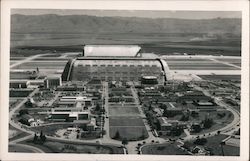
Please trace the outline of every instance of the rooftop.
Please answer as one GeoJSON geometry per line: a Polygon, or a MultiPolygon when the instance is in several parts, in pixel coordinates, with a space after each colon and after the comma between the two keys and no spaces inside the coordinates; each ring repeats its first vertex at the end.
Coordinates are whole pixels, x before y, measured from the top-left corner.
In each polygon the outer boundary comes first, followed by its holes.
{"type": "Polygon", "coordinates": [[[84,47],[84,56],[91,57],[101,56],[122,57],[135,57],[140,50],[142,48],[137,45],[87,45],[85,46],[84,47]]]}

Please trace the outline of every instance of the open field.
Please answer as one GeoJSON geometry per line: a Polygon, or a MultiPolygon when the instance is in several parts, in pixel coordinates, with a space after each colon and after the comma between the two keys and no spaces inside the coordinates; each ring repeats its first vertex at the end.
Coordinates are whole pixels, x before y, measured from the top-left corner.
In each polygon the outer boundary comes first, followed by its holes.
{"type": "Polygon", "coordinates": [[[139,113],[139,111],[137,107],[125,107],[127,106],[123,107],[119,107],[120,106],[116,107],[109,107],[109,115],[114,116],[125,116],[123,115],[127,116],[131,116],[138,115],[139,113]]]}
{"type": "Polygon", "coordinates": [[[109,121],[109,125],[112,126],[144,126],[144,124],[141,118],[131,117],[110,117],[109,121]]]}
{"type": "Polygon", "coordinates": [[[10,79],[26,79],[26,80],[31,78],[35,79],[34,78],[37,76],[27,72],[12,72],[11,70],[10,75],[10,79]]]}
{"type": "Polygon", "coordinates": [[[128,140],[132,140],[130,141],[137,140],[142,140],[148,137],[148,134],[145,127],[143,126],[125,126],[127,127],[121,126],[110,126],[110,137],[113,138],[114,138],[117,132],[119,132],[120,138],[116,138],[114,139],[121,140],[124,138],[126,138],[128,140]]]}
{"type": "Polygon", "coordinates": [[[45,62],[38,61],[40,62],[36,61],[32,61],[30,62],[24,63],[13,68],[16,69],[30,69],[28,70],[32,69],[36,70],[37,66],[40,69],[64,69],[65,64],[66,66],[67,61],[56,61],[58,62],[52,61],[43,61],[45,62]]]}
{"type": "Polygon", "coordinates": [[[8,150],[9,148],[9,152],[13,152],[26,153],[34,153],[37,152],[32,150],[32,149],[25,147],[17,145],[9,145],[8,150]]]}
{"type": "Polygon", "coordinates": [[[141,118],[131,117],[110,117],[110,124],[109,122],[110,128],[110,137],[113,138],[115,137],[116,133],[119,132],[120,138],[114,138],[116,139],[121,140],[122,138],[126,138],[129,140],[140,140],[148,137],[148,134],[143,122],[141,118]]]}
{"type": "Polygon", "coordinates": [[[15,61],[22,60],[26,57],[21,57],[11,56],[10,59],[10,61],[15,61]]]}
{"type": "MultiPolygon", "coordinates": [[[[210,149],[213,155],[215,155],[222,156],[223,154],[222,153],[222,149],[220,144],[222,140],[223,140],[229,136],[225,135],[220,135],[222,134],[211,137],[208,137],[207,139],[207,143],[203,146],[206,147],[208,149],[210,149]]],[[[226,156],[239,156],[239,151],[240,153],[239,149],[240,151],[239,147],[236,147],[225,145],[223,147],[224,154],[226,156]]],[[[197,146],[192,142],[186,142],[185,144],[189,147],[191,148],[195,146],[197,146]]]]}
{"type": "Polygon", "coordinates": [[[32,88],[31,90],[24,90],[14,89],[10,89],[9,92],[10,97],[26,97],[32,92],[32,88]]]}
{"type": "Polygon", "coordinates": [[[204,70],[238,70],[237,68],[227,65],[220,63],[214,62],[210,60],[202,60],[198,61],[193,59],[191,60],[174,60],[170,60],[166,59],[167,62],[169,66],[170,70],[204,70]]]}
{"type": "Polygon", "coordinates": [[[30,127],[29,129],[36,132],[40,132],[42,130],[44,134],[52,136],[53,135],[54,135],[57,130],[62,129],[67,129],[69,127],[74,127],[74,123],[70,122],[64,122],[62,123],[56,123],[44,126],[30,127]]]}
{"type": "Polygon", "coordinates": [[[49,139],[43,144],[35,144],[30,140],[25,141],[25,144],[29,145],[34,146],[48,153],[76,153],[95,154],[123,154],[123,150],[124,149],[109,145],[102,145],[91,143],[70,143],[70,141],[59,141],[49,140],[49,139]]]}
{"type": "Polygon", "coordinates": [[[142,148],[142,154],[160,155],[189,155],[189,153],[179,148],[174,144],[167,143],[165,144],[159,144],[151,145],[147,145],[143,147],[142,148]]]}
{"type": "Polygon", "coordinates": [[[9,135],[9,141],[10,141],[22,138],[27,136],[30,134],[21,131],[18,129],[17,129],[11,125],[9,123],[9,130],[12,131],[13,131],[13,135],[9,135]]]}
{"type": "MultiPolygon", "coordinates": [[[[138,44],[142,46],[142,51],[148,53],[153,52],[157,54],[164,55],[175,53],[182,53],[208,55],[241,55],[240,42],[240,37],[234,38],[230,38],[216,39],[205,41],[196,41],[198,42],[189,41],[193,38],[202,36],[202,34],[192,33],[185,34],[181,33],[114,33],[97,33],[48,33],[45,32],[41,33],[11,33],[11,46],[16,48],[17,47],[23,49],[33,49],[33,53],[37,51],[50,52],[55,50],[60,52],[61,51],[75,51],[80,52],[82,49],[82,45],[75,45],[84,43],[89,44],[138,44]]],[[[32,54],[27,52],[23,54],[32,54]]]]}
{"type": "Polygon", "coordinates": [[[233,80],[240,81],[241,80],[241,76],[239,75],[197,75],[201,78],[207,80],[233,80]]]}
{"type": "Polygon", "coordinates": [[[66,57],[67,58],[57,57],[51,57],[45,56],[43,57],[35,58],[34,61],[67,61],[70,59],[66,57]]]}

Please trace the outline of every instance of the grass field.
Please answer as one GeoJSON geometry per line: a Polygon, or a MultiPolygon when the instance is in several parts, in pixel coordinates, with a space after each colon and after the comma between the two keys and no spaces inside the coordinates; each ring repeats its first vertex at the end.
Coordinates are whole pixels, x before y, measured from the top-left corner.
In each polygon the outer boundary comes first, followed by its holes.
{"type": "Polygon", "coordinates": [[[141,118],[131,117],[110,117],[109,121],[109,125],[112,126],[144,126],[144,124],[141,118]]]}
{"type": "Polygon", "coordinates": [[[148,137],[148,134],[145,127],[143,126],[125,126],[127,127],[121,126],[110,126],[110,137],[113,138],[114,138],[118,130],[120,137],[121,138],[116,138],[114,139],[121,140],[124,138],[128,139],[126,140],[132,140],[130,141],[136,140],[134,141],[138,140],[142,140],[148,137]]]}
{"type": "Polygon", "coordinates": [[[131,117],[110,117],[109,123],[110,127],[110,137],[113,139],[118,131],[120,135],[120,138],[114,138],[120,140],[123,138],[127,138],[129,140],[141,140],[148,137],[148,134],[143,122],[141,118],[131,117]]]}
{"type": "MultiPolygon", "coordinates": [[[[241,55],[240,38],[225,38],[222,40],[204,41],[198,42],[194,42],[188,41],[194,37],[201,36],[194,33],[185,34],[179,33],[97,33],[62,33],[58,34],[50,33],[42,32],[44,33],[34,33],[30,34],[24,33],[11,33],[11,47],[18,47],[24,49],[36,49],[33,51],[41,51],[41,50],[46,52],[55,50],[60,51],[81,51],[82,47],[81,45],[75,45],[84,43],[89,44],[140,44],[142,47],[142,51],[148,53],[153,52],[157,54],[165,55],[175,53],[183,53],[208,55],[241,55]],[[27,39],[27,37],[31,38],[33,39],[27,39]]],[[[31,54],[29,53],[23,53],[26,54],[31,54]]]]}
{"type": "Polygon", "coordinates": [[[119,107],[120,106],[116,107],[109,107],[109,115],[114,116],[123,116],[123,115],[127,116],[131,116],[138,115],[139,113],[139,111],[137,107],[125,107],[127,106],[123,107],[119,107]]]}
{"type": "Polygon", "coordinates": [[[33,69],[31,70],[35,69],[34,70],[38,67],[40,69],[64,69],[65,64],[66,66],[67,61],[61,62],[49,61],[39,62],[34,61],[30,62],[24,63],[13,68],[16,69],[33,69]]]}
{"type": "Polygon", "coordinates": [[[8,146],[9,152],[13,152],[26,153],[35,153],[35,151],[33,151],[30,149],[26,147],[18,146],[14,145],[10,145],[8,146]]]}
{"type": "Polygon", "coordinates": [[[9,123],[9,130],[11,130],[16,131],[15,135],[13,137],[9,138],[9,141],[15,140],[21,138],[28,136],[30,134],[21,131],[18,129],[17,129],[11,125],[9,123]]]}
{"type": "Polygon", "coordinates": [[[23,142],[26,144],[37,147],[37,148],[41,149],[47,153],[76,153],[95,154],[123,154],[123,150],[124,149],[109,145],[100,145],[92,143],[85,144],[87,143],[70,143],[70,141],[60,141],[48,140],[43,144],[35,144],[30,140],[23,142]]]}
{"type": "Polygon", "coordinates": [[[9,96],[12,97],[26,97],[33,91],[31,90],[22,90],[14,89],[10,89],[9,92],[9,96]]]}
{"type": "Polygon", "coordinates": [[[225,58],[221,57],[223,58],[216,58],[216,60],[230,63],[241,63],[241,59],[237,58],[229,59],[225,58]]]}
{"type": "Polygon", "coordinates": [[[166,143],[168,144],[162,144],[148,145],[143,147],[142,150],[142,154],[161,155],[188,155],[190,154],[185,151],[179,148],[174,144],[166,143]]]}
{"type": "Polygon", "coordinates": [[[176,61],[170,60],[172,61],[166,60],[168,64],[170,69],[173,70],[206,70],[238,70],[237,68],[223,64],[214,62],[209,60],[193,61],[193,59],[191,60],[184,61],[174,60],[176,61]]]}
{"type": "MultiPolygon", "coordinates": [[[[205,147],[209,149],[210,149],[213,154],[214,155],[221,156],[223,155],[221,146],[220,145],[221,141],[228,137],[229,136],[225,135],[219,134],[221,135],[217,135],[212,137],[207,138],[207,143],[203,146],[205,147]]],[[[240,148],[238,147],[236,147],[225,145],[224,144],[223,149],[225,156],[239,156],[240,148]]],[[[191,148],[195,146],[196,145],[192,143],[194,142],[189,142],[185,143],[190,147],[191,147],[191,148]]]]}
{"type": "Polygon", "coordinates": [[[61,123],[49,125],[43,126],[34,127],[30,127],[29,129],[36,132],[40,132],[42,129],[43,133],[45,133],[47,135],[54,135],[57,130],[61,129],[65,129],[69,127],[73,127],[74,125],[75,124],[68,122],[70,123],[68,123],[64,122],[66,123],[61,123]]]}
{"type": "Polygon", "coordinates": [[[240,81],[241,79],[241,75],[197,75],[203,79],[208,80],[233,80],[240,81]]]}
{"type": "Polygon", "coordinates": [[[195,121],[193,120],[197,121],[204,120],[206,116],[210,118],[214,121],[214,124],[208,129],[204,129],[200,132],[195,134],[201,134],[208,133],[212,131],[214,131],[226,126],[228,124],[232,122],[234,118],[233,114],[229,111],[222,111],[220,112],[199,112],[199,117],[197,118],[190,117],[191,119],[189,120],[195,121]],[[217,115],[217,113],[221,113],[219,114],[225,113],[225,116],[221,118],[217,115]]]}
{"type": "Polygon", "coordinates": [[[31,79],[29,78],[34,77],[36,76],[26,72],[10,72],[10,79],[31,79]]]}
{"type": "Polygon", "coordinates": [[[44,56],[44,57],[35,58],[34,60],[37,61],[65,61],[69,60],[69,58],[65,58],[53,57],[44,56]]]}

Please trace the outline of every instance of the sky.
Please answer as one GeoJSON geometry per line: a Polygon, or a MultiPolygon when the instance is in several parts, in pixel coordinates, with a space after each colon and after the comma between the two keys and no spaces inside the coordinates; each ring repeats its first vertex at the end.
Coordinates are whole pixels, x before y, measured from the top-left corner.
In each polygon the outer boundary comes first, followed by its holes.
{"type": "Polygon", "coordinates": [[[233,11],[154,11],[132,10],[81,10],[59,9],[12,9],[11,14],[35,15],[49,14],[66,15],[89,15],[101,17],[111,17],[115,16],[124,17],[133,17],[154,18],[171,18],[190,19],[211,19],[220,17],[221,18],[241,18],[241,12],[233,11]]]}

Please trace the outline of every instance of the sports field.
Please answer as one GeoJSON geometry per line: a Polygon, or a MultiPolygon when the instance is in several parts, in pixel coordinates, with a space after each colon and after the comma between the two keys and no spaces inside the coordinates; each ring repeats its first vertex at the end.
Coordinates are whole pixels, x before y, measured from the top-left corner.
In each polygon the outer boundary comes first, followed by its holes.
{"type": "Polygon", "coordinates": [[[137,117],[110,117],[110,118],[109,122],[110,126],[144,126],[144,124],[141,118],[137,117]]]}
{"type": "Polygon", "coordinates": [[[148,137],[148,134],[143,122],[141,118],[137,117],[110,117],[110,124],[109,122],[110,128],[110,137],[119,140],[123,140],[121,139],[125,138],[129,140],[141,140],[148,137]],[[117,136],[117,131],[119,134],[119,138],[115,138],[116,134],[117,136]]]}
{"type": "Polygon", "coordinates": [[[135,106],[126,107],[120,106],[111,106],[113,107],[109,107],[109,115],[112,116],[135,116],[139,114],[139,111],[137,107],[135,106]]]}

